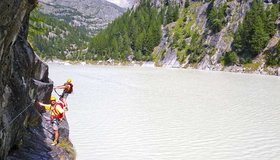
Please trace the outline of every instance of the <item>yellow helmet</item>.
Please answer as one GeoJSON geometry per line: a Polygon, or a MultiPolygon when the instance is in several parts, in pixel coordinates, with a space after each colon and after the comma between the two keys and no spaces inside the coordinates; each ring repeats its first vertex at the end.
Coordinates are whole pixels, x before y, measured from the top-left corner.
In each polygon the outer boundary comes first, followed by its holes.
{"type": "Polygon", "coordinates": [[[52,95],[50,98],[50,101],[56,101],[56,97],[52,95]]]}
{"type": "Polygon", "coordinates": [[[71,79],[67,79],[67,82],[70,83],[73,81],[71,79]]]}

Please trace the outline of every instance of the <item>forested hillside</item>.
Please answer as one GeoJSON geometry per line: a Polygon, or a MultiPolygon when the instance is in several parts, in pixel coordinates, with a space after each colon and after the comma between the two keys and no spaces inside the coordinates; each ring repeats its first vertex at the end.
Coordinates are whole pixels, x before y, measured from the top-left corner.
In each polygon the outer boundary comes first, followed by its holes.
{"type": "Polygon", "coordinates": [[[127,10],[105,0],[40,0],[40,12],[63,20],[72,26],[85,28],[89,34],[93,35],[100,30],[106,28],[107,25],[117,17],[123,14],[127,10]]]}
{"type": "Polygon", "coordinates": [[[66,60],[64,59],[73,60],[84,60],[84,56],[86,52],[89,39],[86,31],[80,28],[76,28],[71,26],[67,23],[54,17],[40,13],[37,9],[31,13],[30,27],[29,36],[28,38],[32,45],[36,53],[40,55],[42,58],[51,59],[59,59],[66,60]]]}
{"type": "MultiPolygon", "coordinates": [[[[275,4],[274,5],[270,5],[265,8],[263,2],[259,0],[254,0],[250,11],[248,11],[243,22],[238,29],[234,36],[234,40],[232,45],[233,47],[232,49],[233,51],[226,54],[225,59],[226,64],[228,65],[236,63],[250,63],[267,45],[269,40],[274,36],[276,32],[276,28],[275,21],[277,20],[279,11],[279,5],[275,4]]],[[[267,55],[266,60],[267,60],[267,64],[280,64],[279,62],[277,63],[275,61],[277,58],[277,55],[275,60],[271,59],[271,55],[267,55]]]]}
{"type": "MultiPolygon", "coordinates": [[[[273,3],[265,3],[259,0],[247,1],[217,0],[213,0],[209,2],[202,2],[198,1],[190,3],[185,3],[185,8],[181,7],[179,17],[175,24],[165,26],[169,33],[169,41],[165,46],[158,49],[157,59],[158,65],[166,65],[171,61],[167,55],[173,54],[181,67],[193,67],[202,69],[219,70],[226,69],[227,66],[237,65],[240,72],[244,70],[243,64],[252,70],[258,69],[263,70],[265,65],[267,66],[271,64],[267,58],[269,53],[274,53],[273,48],[276,46],[272,43],[278,42],[279,38],[279,21],[278,24],[278,32],[277,29],[277,18],[279,18],[279,4],[273,3]],[[255,63],[255,59],[260,57],[257,55],[262,55],[261,60],[263,61],[255,63]],[[262,53],[264,49],[268,49],[265,55],[262,53]]],[[[274,58],[277,58],[277,54],[273,54],[274,58]]]]}
{"type": "Polygon", "coordinates": [[[47,27],[48,31],[44,33],[44,36],[34,36],[34,44],[38,49],[39,53],[45,56],[54,57],[62,59],[100,61],[114,60],[121,61],[128,61],[153,62],[155,66],[180,67],[186,68],[190,67],[208,70],[222,70],[244,72],[253,71],[257,71],[261,73],[274,73],[277,68],[280,64],[279,42],[280,36],[280,21],[279,2],[276,0],[265,1],[261,0],[249,0],[245,1],[235,0],[184,0],[180,1],[174,0],[139,0],[135,6],[109,24],[108,27],[99,32],[89,40],[84,31],[79,31],[76,29],[66,29],[61,27],[69,26],[61,21],[57,21],[49,17],[45,21],[46,24],[53,23],[47,27]],[[77,50],[77,46],[79,51],[73,53],[73,44],[77,50]],[[43,44],[35,44],[39,41],[43,42],[43,44]],[[63,37],[63,43],[61,40],[57,37],[63,37]]]}
{"type": "Polygon", "coordinates": [[[279,53],[276,45],[280,39],[279,18],[279,4],[275,1],[250,0],[246,1],[232,0],[182,1],[178,2],[173,0],[157,1],[142,0],[139,6],[134,10],[130,10],[122,16],[118,18],[104,30],[91,39],[89,52],[86,58],[98,60],[106,60],[110,59],[123,60],[150,61],[154,61],[156,65],[161,66],[192,67],[204,69],[218,70],[222,70],[227,66],[235,65],[240,66],[247,65],[253,70],[259,67],[272,66],[279,65],[279,53]]]}
{"type": "Polygon", "coordinates": [[[122,60],[133,59],[139,61],[143,61],[152,60],[151,54],[155,46],[159,44],[161,37],[161,26],[164,22],[169,23],[175,21],[178,17],[178,6],[176,5],[164,6],[159,9],[152,6],[149,0],[144,0],[146,1],[141,1],[140,5],[134,10],[129,10],[123,15],[115,20],[104,30],[95,36],[93,38],[90,43],[89,52],[87,58],[91,59],[106,60],[111,58],[117,60],[122,60]]]}

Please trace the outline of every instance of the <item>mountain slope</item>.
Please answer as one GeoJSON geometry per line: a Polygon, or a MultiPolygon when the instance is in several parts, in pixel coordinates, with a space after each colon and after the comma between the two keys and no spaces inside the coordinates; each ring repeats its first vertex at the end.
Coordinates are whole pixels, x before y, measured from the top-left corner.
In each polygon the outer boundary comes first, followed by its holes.
{"type": "Polygon", "coordinates": [[[117,17],[124,13],[125,9],[104,0],[41,0],[40,2],[42,6],[40,10],[42,13],[50,15],[64,20],[73,26],[86,28],[90,34],[94,34],[101,29],[106,27],[109,23],[117,17]]]}
{"type": "Polygon", "coordinates": [[[255,63],[256,55],[261,54],[263,50],[268,44],[269,48],[273,48],[279,39],[279,21],[277,21],[277,16],[279,20],[279,11],[276,11],[280,4],[267,3],[257,0],[242,1],[232,0],[213,0],[209,2],[202,2],[198,1],[189,3],[180,9],[180,14],[179,18],[175,23],[169,24],[164,27],[168,32],[168,42],[163,46],[157,48],[155,52],[160,53],[164,52],[165,54],[157,55],[158,65],[169,66],[177,66],[179,62],[181,67],[192,67],[209,70],[228,70],[244,72],[251,72],[255,70],[259,70],[256,72],[269,73],[268,68],[271,68],[267,62],[266,56],[262,57],[262,63],[255,63]],[[242,26],[247,26],[246,31],[241,33],[244,40],[241,44],[242,48],[253,48],[250,50],[245,50],[239,53],[236,49],[238,36],[236,31],[241,30],[242,26]],[[254,22],[257,16],[262,14],[264,18],[260,17],[260,23],[254,22]],[[245,52],[248,52],[246,57],[248,61],[243,61],[242,59],[245,52]],[[269,38],[274,39],[274,45],[269,45],[269,38]],[[270,26],[270,31],[265,27],[260,26],[265,25],[270,26]],[[245,37],[247,31],[250,32],[249,37],[245,37]],[[174,61],[174,58],[170,59],[167,57],[174,57],[178,61],[174,61]],[[252,50],[258,47],[258,50],[252,50]],[[252,33],[256,31],[259,33],[252,33]],[[260,36],[254,39],[254,37],[260,36]],[[231,66],[238,65],[235,67],[231,66]],[[247,46],[249,45],[254,47],[247,46]]]}
{"type": "Polygon", "coordinates": [[[136,57],[146,57],[141,60],[149,60],[152,55],[155,64],[159,66],[178,67],[193,67],[208,70],[228,70],[244,72],[250,72],[255,71],[266,74],[274,74],[276,67],[280,65],[277,60],[280,58],[275,45],[279,43],[280,23],[279,5],[277,0],[273,0],[269,1],[255,0],[242,1],[238,0],[207,0],[203,1],[199,0],[186,1],[180,0],[142,0],[139,6],[128,12],[130,13],[113,22],[114,26],[110,27],[101,33],[94,37],[91,44],[93,44],[90,51],[98,57],[105,53],[106,56],[100,56],[106,59],[116,58],[113,53],[115,52],[119,54],[118,58],[122,57],[128,59],[140,60],[136,57]],[[146,48],[151,48],[153,43],[148,42],[151,38],[147,32],[147,28],[143,27],[138,28],[132,26],[140,26],[146,23],[147,26],[151,25],[148,16],[152,17],[152,14],[148,15],[144,13],[137,14],[138,11],[145,10],[142,4],[147,4],[158,11],[158,18],[162,17],[161,23],[162,25],[162,38],[155,47],[153,53],[148,53],[146,48]],[[125,32],[118,32],[118,28],[124,24],[125,31],[128,28],[128,33],[133,32],[136,34],[129,34],[129,46],[123,54],[118,47],[112,47],[113,42],[108,41],[105,37],[112,35],[111,41],[119,33],[124,37],[127,33],[125,32]],[[135,42],[141,42],[141,47],[135,50],[135,42]],[[172,12],[177,12],[178,18],[174,19],[172,12]],[[170,10],[176,6],[180,9],[170,10]],[[119,23],[124,22],[128,21],[128,23],[119,23]],[[94,47],[98,43],[97,48],[94,47]]]}
{"type": "Polygon", "coordinates": [[[89,39],[88,32],[84,29],[74,27],[63,21],[53,16],[40,13],[37,9],[31,13],[31,18],[30,25],[31,23],[30,31],[28,37],[29,42],[31,43],[34,50],[41,58],[50,59],[61,59],[66,60],[64,59],[77,60],[82,60],[83,57],[79,55],[86,50],[89,39]],[[40,31],[40,33],[36,32],[36,29],[40,31]],[[41,20],[37,23],[36,20],[41,20]]]}
{"type": "Polygon", "coordinates": [[[88,57],[95,57],[96,59],[105,60],[111,58],[117,60],[134,59],[138,61],[141,60],[152,60],[151,53],[155,45],[159,43],[161,35],[161,24],[165,21],[163,16],[165,12],[171,13],[168,17],[171,21],[176,20],[178,7],[163,7],[161,11],[159,11],[151,5],[149,1],[142,1],[137,8],[128,11],[122,16],[118,18],[114,21],[104,30],[95,36],[93,38],[90,44],[89,49],[90,52],[88,57]]]}
{"type": "Polygon", "coordinates": [[[117,5],[123,8],[130,8],[134,6],[138,1],[139,0],[106,0],[117,5]]]}

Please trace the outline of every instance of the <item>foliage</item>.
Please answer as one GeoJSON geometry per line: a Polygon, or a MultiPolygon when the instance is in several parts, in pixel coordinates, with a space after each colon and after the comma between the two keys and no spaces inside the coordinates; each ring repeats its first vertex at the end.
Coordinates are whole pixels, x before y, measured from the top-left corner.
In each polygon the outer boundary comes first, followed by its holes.
{"type": "Polygon", "coordinates": [[[142,0],[139,6],[134,10],[129,10],[121,16],[113,21],[107,28],[100,32],[95,36],[91,40],[89,48],[90,53],[88,58],[92,59],[106,60],[112,58],[118,60],[124,60],[133,55],[134,59],[139,61],[146,60],[150,60],[153,49],[159,42],[161,38],[161,26],[164,21],[168,22],[177,20],[178,14],[178,7],[170,4],[170,2],[166,1],[168,6],[164,6],[159,10],[151,5],[149,0],[142,0]]]}
{"type": "Polygon", "coordinates": [[[44,25],[44,21],[45,21],[44,17],[40,16],[39,11],[39,7],[37,6],[33,11],[30,16],[29,19],[30,17],[29,26],[28,39],[35,52],[39,50],[35,47],[32,45],[36,42],[34,42],[34,37],[37,35],[42,35],[46,32],[47,28],[44,25]]]}
{"type": "Polygon", "coordinates": [[[69,140],[67,139],[63,139],[59,140],[59,142],[57,146],[58,146],[64,149],[69,155],[70,159],[75,160],[76,158],[76,152],[73,146],[69,140]]]}
{"type": "Polygon", "coordinates": [[[240,26],[235,34],[234,39],[232,46],[234,52],[236,52],[239,57],[241,63],[250,63],[254,57],[256,57],[259,53],[264,48],[271,36],[275,33],[276,27],[276,26],[271,24],[274,24],[277,18],[278,17],[274,15],[279,13],[278,12],[275,8],[275,6],[279,4],[275,4],[271,7],[268,7],[266,11],[264,10],[263,1],[261,0],[254,0],[252,4],[252,8],[251,9],[246,15],[242,24],[238,25],[240,26]]]}
{"type": "MultiPolygon", "coordinates": [[[[156,65],[158,65],[158,63],[161,59],[162,60],[163,57],[166,52],[166,50],[167,49],[163,48],[158,52],[160,53],[155,54],[157,53],[153,52],[152,57],[152,58],[156,65]]],[[[158,49],[158,47],[156,47],[155,50],[156,52],[158,49]]]]}
{"type": "Polygon", "coordinates": [[[224,21],[226,8],[227,7],[226,4],[221,5],[217,8],[213,7],[213,5],[214,1],[212,0],[212,1],[207,10],[207,16],[209,23],[209,28],[215,33],[220,32],[222,28],[224,24],[225,26],[225,19],[224,21]]]}
{"type": "Polygon", "coordinates": [[[196,63],[200,61],[202,57],[204,52],[203,53],[203,48],[199,45],[201,44],[201,40],[202,40],[200,35],[196,32],[192,34],[191,39],[191,43],[188,49],[187,50],[187,54],[190,54],[189,61],[191,63],[196,63]]]}
{"type": "Polygon", "coordinates": [[[186,51],[184,50],[180,50],[178,51],[177,52],[177,57],[179,58],[177,58],[179,62],[183,63],[185,61],[186,57],[186,51]]]}
{"type": "Polygon", "coordinates": [[[268,52],[266,56],[266,61],[267,65],[278,65],[279,67],[280,63],[280,41],[279,41],[275,48],[272,52],[268,52]]]}
{"type": "Polygon", "coordinates": [[[224,65],[228,65],[226,66],[237,64],[238,62],[238,57],[236,53],[234,52],[228,52],[230,53],[226,53],[223,60],[224,60],[224,65]]]}
{"type": "Polygon", "coordinates": [[[275,4],[273,5],[269,8],[266,11],[266,15],[268,16],[264,19],[265,25],[266,30],[270,37],[272,37],[276,32],[276,26],[275,21],[278,17],[278,14],[280,10],[280,6],[279,4],[275,4]]]}
{"type": "MultiPolygon", "coordinates": [[[[121,16],[116,19],[106,28],[90,39],[86,36],[86,31],[82,29],[73,28],[65,22],[42,14],[36,10],[32,12],[30,20],[29,36],[29,40],[35,50],[41,57],[77,60],[109,60],[107,59],[124,60],[131,59],[139,61],[152,60],[158,61],[165,55],[165,50],[161,49],[160,55],[152,55],[154,47],[159,44],[161,37],[161,25],[163,25],[175,22],[175,27],[168,31],[168,40],[173,43],[169,47],[176,50],[179,63],[183,63],[186,57],[189,56],[189,63],[198,63],[206,53],[206,47],[202,45],[203,36],[193,25],[196,21],[194,8],[201,5],[201,1],[190,2],[186,0],[184,5],[180,8],[171,1],[167,0],[162,1],[166,4],[159,9],[151,5],[150,0],[141,0],[140,5],[135,9],[129,10],[121,16]],[[89,46],[89,54],[81,51],[89,46]]],[[[223,62],[227,65],[231,65],[241,63],[250,63],[254,57],[258,55],[266,45],[268,41],[276,32],[276,27],[275,22],[278,17],[279,9],[279,5],[275,1],[270,5],[265,8],[262,0],[253,0],[251,8],[245,15],[243,23],[240,23],[237,32],[233,35],[232,52],[226,53],[223,57],[223,62]]],[[[220,7],[214,7],[214,0],[212,0],[207,10],[208,26],[213,33],[220,32],[226,23],[225,17],[226,3],[218,6],[220,7]]],[[[272,52],[266,52],[267,65],[280,65],[279,44],[272,52]]]]}
{"type": "Polygon", "coordinates": [[[180,17],[177,19],[176,24],[173,30],[173,42],[170,47],[177,48],[177,59],[180,63],[184,63],[185,60],[188,55],[190,55],[190,63],[194,63],[200,60],[201,50],[199,45],[201,40],[200,36],[195,29],[193,31],[191,28],[195,22],[195,11],[190,9],[197,6],[201,3],[199,2],[195,2],[190,4],[189,8],[185,8],[185,7],[180,10],[180,17]],[[189,43],[191,44],[187,43],[186,38],[190,38],[188,39],[192,41],[189,43]]]}
{"type": "Polygon", "coordinates": [[[190,4],[189,0],[186,0],[184,4],[184,7],[187,8],[191,5],[190,4]]]}
{"type": "Polygon", "coordinates": [[[179,6],[175,5],[176,6],[168,6],[167,8],[166,19],[166,23],[168,24],[177,20],[179,16],[179,6]]]}
{"type": "Polygon", "coordinates": [[[247,63],[243,65],[244,69],[246,72],[255,71],[260,67],[261,63],[262,62],[257,62],[255,63],[247,63]]]}
{"type": "Polygon", "coordinates": [[[86,48],[86,42],[89,41],[85,30],[81,29],[75,28],[71,26],[65,22],[54,17],[40,13],[37,8],[36,10],[32,11],[30,17],[30,23],[29,34],[28,39],[36,53],[43,58],[51,59],[55,58],[64,59],[80,60],[84,57],[84,53],[81,51],[86,48]]]}

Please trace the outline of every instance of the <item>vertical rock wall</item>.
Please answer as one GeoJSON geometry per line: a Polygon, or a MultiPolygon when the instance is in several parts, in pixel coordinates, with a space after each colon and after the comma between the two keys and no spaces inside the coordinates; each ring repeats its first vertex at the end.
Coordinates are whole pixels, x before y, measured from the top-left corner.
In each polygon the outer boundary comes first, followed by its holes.
{"type": "MultiPolygon", "coordinates": [[[[59,155],[63,155],[64,158],[69,159],[68,152],[59,147],[51,148],[45,141],[52,138],[52,131],[49,123],[44,118],[45,113],[41,113],[38,111],[45,112],[34,107],[34,99],[38,99],[46,103],[52,91],[53,83],[48,77],[48,66],[41,61],[33,51],[27,40],[29,13],[36,6],[37,0],[1,0],[0,3],[0,84],[0,159],[58,159],[59,155]],[[52,151],[56,149],[56,153],[52,151]]],[[[63,138],[68,139],[69,132],[66,120],[63,124],[63,138]]]]}

